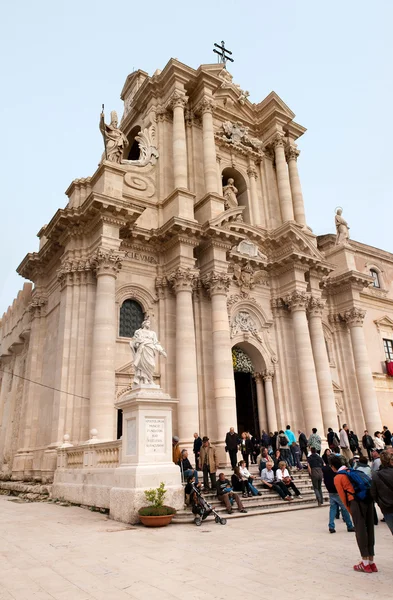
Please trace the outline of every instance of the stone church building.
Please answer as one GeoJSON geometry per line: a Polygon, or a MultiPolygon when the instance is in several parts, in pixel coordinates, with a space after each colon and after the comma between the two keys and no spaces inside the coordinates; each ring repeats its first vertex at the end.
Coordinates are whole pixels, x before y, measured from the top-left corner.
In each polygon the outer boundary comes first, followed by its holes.
{"type": "Polygon", "coordinates": [[[56,469],[57,449],[64,441],[77,447],[89,440],[101,444],[121,437],[121,415],[115,404],[130,390],[134,371],[129,341],[147,314],[167,355],[156,360],[155,382],[177,402],[173,432],[190,448],[195,430],[210,437],[224,461],[223,439],[230,426],[257,434],[263,429],[273,431],[288,424],[309,434],[314,426],[322,433],[345,422],[359,434],[393,424],[393,372],[388,360],[393,360],[393,254],[347,238],[345,220],[337,224],[338,235],[315,236],[306,218],[298,167],[298,139],[307,131],[294,120],[295,115],[274,91],[254,105],[222,64],[206,64],[195,70],[173,59],[151,76],[140,70],[128,75],[121,94],[125,109],[119,126],[114,112],[109,126],[102,115],[100,125],[106,148],[95,174],[72,182],[66,192],[68,201],[39,232],[39,249],[27,255],[16,270],[27,282],[0,322],[0,470],[16,479],[35,478],[50,482],[56,469]]]}

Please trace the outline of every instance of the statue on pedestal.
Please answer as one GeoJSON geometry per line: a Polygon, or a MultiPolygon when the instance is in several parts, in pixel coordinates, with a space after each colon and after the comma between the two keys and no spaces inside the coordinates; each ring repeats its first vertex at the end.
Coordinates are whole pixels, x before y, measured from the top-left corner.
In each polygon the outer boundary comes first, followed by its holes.
{"type": "Polygon", "coordinates": [[[336,233],[337,231],[336,238],[336,246],[343,243],[347,243],[349,239],[349,226],[345,220],[342,216],[342,208],[337,208],[335,217],[336,233]]]}
{"type": "Polygon", "coordinates": [[[238,191],[234,184],[234,178],[228,178],[227,185],[223,187],[223,194],[225,201],[225,209],[237,208],[238,206],[237,195],[238,191]]]}
{"type": "Polygon", "coordinates": [[[135,377],[134,375],[133,388],[142,385],[153,385],[153,377],[155,366],[155,353],[157,352],[165,357],[168,355],[158,341],[156,333],[150,329],[150,321],[148,317],[143,322],[141,328],[135,331],[134,336],[130,342],[130,346],[134,357],[135,377]]]}
{"type": "Polygon", "coordinates": [[[118,127],[118,119],[116,111],[111,111],[111,121],[109,125],[105,124],[104,112],[102,110],[100,117],[100,130],[104,139],[105,151],[103,159],[117,163],[121,163],[124,150],[129,144],[129,143],[125,135],[118,127]]]}

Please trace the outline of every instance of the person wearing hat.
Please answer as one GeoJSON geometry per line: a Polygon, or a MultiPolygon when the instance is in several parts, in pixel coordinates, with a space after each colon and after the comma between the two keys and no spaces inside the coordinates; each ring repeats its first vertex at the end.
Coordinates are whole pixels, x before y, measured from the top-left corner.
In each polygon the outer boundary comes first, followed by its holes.
{"type": "Polygon", "coordinates": [[[177,436],[173,436],[172,441],[172,445],[173,463],[178,464],[181,459],[181,452],[179,444],[179,437],[177,436]]]}
{"type": "Polygon", "coordinates": [[[211,485],[212,489],[216,489],[216,472],[218,464],[215,448],[211,445],[207,436],[203,436],[202,445],[200,452],[200,456],[199,465],[202,470],[203,474],[203,481],[205,490],[209,490],[209,476],[210,474],[211,485]]]}

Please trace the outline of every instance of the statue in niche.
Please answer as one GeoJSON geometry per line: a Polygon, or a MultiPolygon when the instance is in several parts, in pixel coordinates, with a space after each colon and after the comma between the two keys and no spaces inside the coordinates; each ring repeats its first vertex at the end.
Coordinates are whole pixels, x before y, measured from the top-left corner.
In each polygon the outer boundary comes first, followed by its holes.
{"type": "Polygon", "coordinates": [[[349,239],[349,226],[345,220],[342,216],[342,208],[337,208],[335,217],[336,233],[337,231],[336,238],[336,245],[347,243],[349,239]]]}
{"type": "Polygon", "coordinates": [[[153,376],[155,368],[155,356],[156,352],[166,357],[167,355],[165,351],[158,341],[156,333],[150,329],[150,320],[147,316],[142,324],[140,329],[136,330],[130,344],[131,350],[133,354],[133,359],[135,371],[133,387],[144,385],[154,386],[153,381],[153,376]]]}
{"type": "Polygon", "coordinates": [[[118,119],[116,111],[111,111],[111,121],[109,125],[105,124],[105,118],[103,110],[100,116],[100,130],[104,139],[105,153],[104,151],[103,159],[117,163],[121,163],[124,150],[129,144],[129,143],[125,135],[118,127],[118,119]]]}
{"type": "Polygon", "coordinates": [[[235,187],[233,178],[229,178],[226,185],[223,188],[223,194],[225,201],[225,209],[230,209],[238,207],[238,203],[237,199],[238,189],[235,187]]]}

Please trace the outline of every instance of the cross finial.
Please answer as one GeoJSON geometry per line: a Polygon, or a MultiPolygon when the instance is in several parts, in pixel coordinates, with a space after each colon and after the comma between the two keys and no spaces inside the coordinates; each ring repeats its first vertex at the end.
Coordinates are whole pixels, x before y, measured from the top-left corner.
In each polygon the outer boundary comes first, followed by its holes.
{"type": "Polygon", "coordinates": [[[215,49],[215,47],[212,51],[218,55],[218,62],[224,63],[224,67],[226,67],[226,63],[227,61],[234,62],[234,59],[230,58],[231,57],[227,55],[232,55],[232,52],[226,49],[225,46],[225,42],[221,40],[221,45],[214,43],[214,46],[220,50],[215,49]]]}

